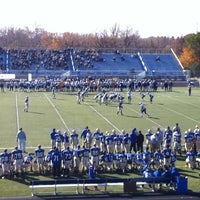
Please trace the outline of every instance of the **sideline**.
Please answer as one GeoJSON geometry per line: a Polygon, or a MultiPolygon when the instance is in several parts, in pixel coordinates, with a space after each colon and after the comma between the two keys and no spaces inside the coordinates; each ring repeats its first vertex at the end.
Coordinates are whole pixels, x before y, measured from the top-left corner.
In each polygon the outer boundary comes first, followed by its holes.
{"type": "Polygon", "coordinates": [[[46,94],[47,93],[43,93],[46,98],[52,106],[59,117],[61,121],[69,133],[71,133],[70,129],[69,128],[65,122],[63,118],[56,107],[50,99],[46,94]]]}
{"type": "Polygon", "coordinates": [[[16,114],[16,123],[17,129],[16,133],[18,131],[20,127],[18,126],[20,125],[19,122],[19,115],[18,104],[18,100],[17,93],[15,93],[15,100],[16,114]]]}

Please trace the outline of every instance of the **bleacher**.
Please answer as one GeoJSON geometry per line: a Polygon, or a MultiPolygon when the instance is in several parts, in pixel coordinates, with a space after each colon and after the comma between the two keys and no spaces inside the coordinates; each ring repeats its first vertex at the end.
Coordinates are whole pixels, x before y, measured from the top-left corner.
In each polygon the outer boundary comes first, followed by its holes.
{"type": "Polygon", "coordinates": [[[5,69],[5,64],[2,65],[1,62],[6,63],[6,72],[13,73],[20,76],[25,74],[32,73],[33,76],[45,76],[52,74],[67,76],[81,76],[79,77],[92,76],[127,77],[131,77],[136,78],[140,76],[141,79],[146,77],[151,78],[166,78],[185,79],[185,77],[179,63],[173,53],[165,54],[151,54],[139,53],[135,54],[129,53],[121,53],[117,52],[110,53],[98,52],[90,49],[86,50],[78,50],[68,49],[66,50],[10,50],[9,53],[5,51],[1,51],[0,60],[1,68],[5,69]]]}
{"type": "Polygon", "coordinates": [[[141,54],[142,59],[147,69],[147,75],[157,76],[164,77],[180,77],[180,78],[184,76],[183,73],[183,72],[178,62],[175,58],[173,54],[141,54]]]}

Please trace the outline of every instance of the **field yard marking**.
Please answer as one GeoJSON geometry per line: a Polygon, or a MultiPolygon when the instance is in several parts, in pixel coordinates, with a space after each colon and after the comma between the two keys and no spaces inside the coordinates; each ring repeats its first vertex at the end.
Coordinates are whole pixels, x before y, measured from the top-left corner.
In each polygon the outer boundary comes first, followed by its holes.
{"type": "Polygon", "coordinates": [[[70,133],[71,132],[67,125],[66,124],[63,118],[56,107],[50,99],[46,94],[47,93],[43,93],[46,98],[52,106],[59,117],[61,121],[65,127],[68,131],[70,133]]]}
{"type": "MultiPolygon", "coordinates": [[[[26,149],[35,149],[37,147],[33,146],[27,146],[26,149]]],[[[51,147],[49,146],[41,146],[45,149],[51,149],[51,147]]],[[[6,147],[6,150],[7,149],[11,150],[15,147],[6,147]]],[[[4,150],[5,149],[5,147],[0,147],[0,150],[4,150]]]]}
{"type": "Polygon", "coordinates": [[[111,122],[105,117],[100,113],[92,106],[86,102],[84,103],[86,104],[93,110],[101,117],[112,126],[112,127],[120,132],[122,130],[119,129],[111,122]]]}
{"type": "Polygon", "coordinates": [[[195,122],[200,123],[200,121],[194,119],[182,113],[176,111],[172,109],[170,109],[164,106],[158,105],[161,107],[162,107],[167,110],[175,113],[188,119],[195,122]]]}
{"type": "Polygon", "coordinates": [[[15,100],[16,114],[16,118],[17,132],[19,129],[19,115],[18,104],[18,100],[16,92],[15,94],[15,100]]]}
{"type": "MultiPolygon", "coordinates": [[[[176,98],[175,99],[173,95],[173,98],[170,94],[170,96],[168,95],[166,96],[164,97],[166,97],[175,101],[181,102],[181,103],[190,105],[197,108],[200,108],[200,106],[197,106],[197,104],[194,104],[186,102],[176,98]]],[[[160,94],[159,96],[164,96],[162,95],[160,94]]]]}

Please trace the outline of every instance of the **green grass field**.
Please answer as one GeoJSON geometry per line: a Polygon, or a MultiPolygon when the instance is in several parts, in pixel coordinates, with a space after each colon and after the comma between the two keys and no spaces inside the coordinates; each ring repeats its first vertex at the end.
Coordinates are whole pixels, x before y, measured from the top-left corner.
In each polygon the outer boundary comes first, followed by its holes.
{"type": "MultiPolygon", "coordinates": [[[[51,93],[45,92],[13,92],[7,91],[4,93],[0,93],[0,125],[1,129],[0,134],[0,143],[1,153],[6,147],[10,152],[16,144],[16,134],[19,127],[23,128],[27,136],[27,151],[32,153],[39,143],[48,151],[50,148],[50,139],[49,134],[54,127],[62,132],[66,131],[70,132],[74,128],[79,134],[87,124],[93,133],[97,127],[103,132],[115,129],[118,133],[123,129],[129,134],[134,127],[142,131],[144,135],[149,127],[153,132],[160,126],[163,130],[168,126],[173,127],[177,121],[181,128],[183,134],[189,128],[194,129],[195,125],[200,125],[200,88],[193,88],[192,92],[192,96],[188,96],[187,88],[173,88],[173,92],[165,92],[160,89],[154,95],[154,99],[153,104],[150,104],[148,95],[146,95],[144,102],[146,104],[148,113],[150,114],[150,118],[140,117],[139,108],[140,96],[138,92],[133,93],[132,103],[128,105],[125,90],[123,94],[125,97],[123,112],[123,116],[116,114],[117,108],[117,102],[112,102],[107,105],[99,105],[93,98],[96,93],[90,93],[80,105],[76,103],[76,93],[58,92],[55,99],[51,98],[51,93]],[[28,113],[23,111],[24,105],[24,100],[25,96],[29,96],[30,100],[30,108],[28,113]]],[[[11,180],[3,179],[0,180],[0,197],[9,196],[30,196],[31,192],[29,188],[29,181],[33,178],[43,179],[48,177],[38,176],[34,174],[30,174],[23,180],[19,178],[11,180]]],[[[188,176],[189,189],[195,191],[199,191],[200,178],[199,177],[199,169],[191,170],[185,167],[184,156],[177,161],[177,165],[181,173],[188,176]]],[[[135,177],[135,174],[127,174],[123,176],[135,177]]],[[[111,176],[122,176],[117,174],[111,176]]]]}

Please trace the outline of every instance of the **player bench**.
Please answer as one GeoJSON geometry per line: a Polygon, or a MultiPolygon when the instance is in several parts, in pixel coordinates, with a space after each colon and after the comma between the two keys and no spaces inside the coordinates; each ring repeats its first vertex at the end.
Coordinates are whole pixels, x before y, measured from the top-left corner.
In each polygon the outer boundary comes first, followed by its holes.
{"type": "Polygon", "coordinates": [[[108,191],[108,186],[120,186],[124,188],[123,192],[126,193],[126,192],[130,193],[136,192],[136,186],[140,185],[153,184],[167,184],[171,182],[171,179],[161,178],[116,178],[106,179],[100,178],[102,179],[65,179],[45,180],[31,180],[29,188],[32,190],[32,196],[49,193],[44,191],[40,192],[36,189],[54,189],[52,194],[52,190],[51,190],[51,194],[55,195],[59,195],[58,189],[61,188],[66,188],[64,189],[71,187],[69,192],[73,192],[73,188],[75,189],[75,193],[78,194],[84,194],[85,192],[86,187],[91,187],[89,186],[96,187],[103,187],[104,189],[100,191],[107,193],[108,191]]]}

